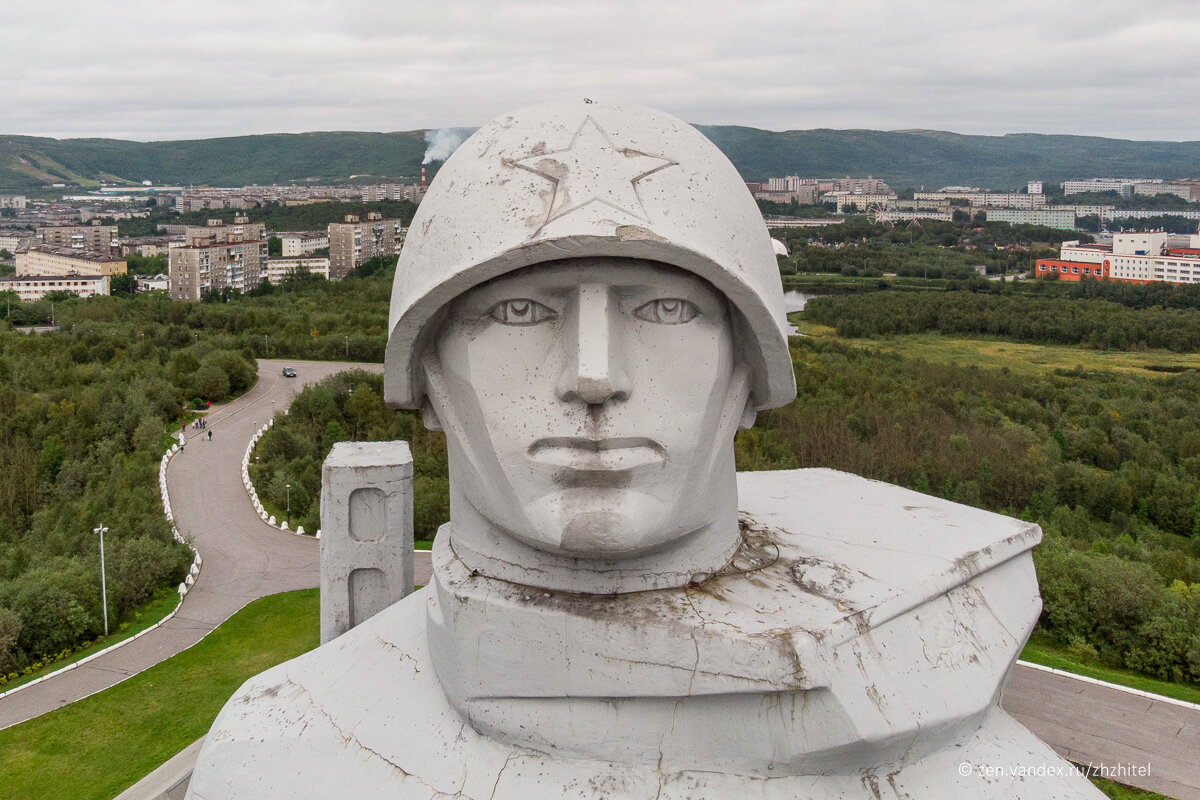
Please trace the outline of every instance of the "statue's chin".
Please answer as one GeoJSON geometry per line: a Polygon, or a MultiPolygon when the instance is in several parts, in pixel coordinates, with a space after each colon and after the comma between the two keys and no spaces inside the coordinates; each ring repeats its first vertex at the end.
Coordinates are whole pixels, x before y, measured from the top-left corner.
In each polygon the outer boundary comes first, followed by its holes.
{"type": "Polygon", "coordinates": [[[604,496],[584,495],[576,490],[541,497],[530,505],[528,518],[533,530],[513,532],[514,536],[534,548],[567,557],[613,561],[636,557],[655,551],[668,541],[681,535],[672,526],[664,525],[664,505],[654,496],[632,491],[605,492],[604,496]]]}
{"type": "Polygon", "coordinates": [[[623,514],[606,511],[591,511],[572,517],[565,526],[562,533],[561,549],[565,555],[588,558],[603,558],[628,554],[631,543],[627,540],[631,532],[630,520],[623,514]]]}

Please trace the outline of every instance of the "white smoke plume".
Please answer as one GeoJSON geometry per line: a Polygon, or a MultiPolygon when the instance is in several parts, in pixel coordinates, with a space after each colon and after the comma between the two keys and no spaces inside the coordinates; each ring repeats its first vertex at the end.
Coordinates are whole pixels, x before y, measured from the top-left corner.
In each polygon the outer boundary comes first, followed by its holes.
{"type": "Polygon", "coordinates": [[[466,138],[469,132],[462,129],[446,128],[426,131],[424,136],[427,146],[422,163],[425,166],[433,161],[445,161],[466,138]]]}

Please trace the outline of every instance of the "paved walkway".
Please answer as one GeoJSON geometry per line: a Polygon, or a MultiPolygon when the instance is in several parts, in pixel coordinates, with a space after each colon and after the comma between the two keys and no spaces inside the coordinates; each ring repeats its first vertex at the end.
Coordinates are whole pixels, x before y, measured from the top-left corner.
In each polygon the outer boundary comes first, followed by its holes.
{"type": "Polygon", "coordinates": [[[1162,794],[1176,800],[1200,800],[1200,714],[1198,710],[1043,671],[1019,664],[1012,673],[1001,704],[1019,721],[1068,760],[1078,764],[1113,768],[1148,767],[1149,775],[1109,774],[1112,780],[1162,794]]]}
{"type": "MultiPolygon", "coordinates": [[[[151,633],[96,660],[0,700],[0,728],[15,724],[106,688],[194,644],[249,601],[279,592],[319,585],[318,546],[314,538],[284,533],[263,523],[256,514],[240,482],[240,460],[253,433],[271,416],[273,409],[285,409],[301,386],[355,366],[377,372],[381,365],[260,360],[258,382],[249,393],[208,415],[213,441],[189,429],[189,447],[169,463],[168,484],[177,523],[184,536],[190,536],[205,560],[200,576],[176,617],[151,633]],[[287,380],[280,375],[283,365],[295,366],[299,377],[287,380]]],[[[1149,776],[1121,776],[1117,780],[1180,800],[1200,800],[1200,711],[1020,666],[1016,668],[1005,691],[1003,706],[1067,759],[1080,764],[1133,767],[1149,765],[1149,776]]],[[[418,553],[416,584],[428,583],[430,571],[429,555],[418,553]]]]}
{"type": "Polygon", "coordinates": [[[105,689],[187,648],[250,601],[275,593],[319,585],[318,544],[315,538],[284,533],[260,521],[240,481],[240,460],[254,432],[277,410],[284,410],[302,386],[355,366],[379,372],[381,365],[259,360],[259,379],[248,393],[226,405],[212,407],[206,431],[187,430],[189,445],[171,460],[167,474],[172,507],[180,533],[192,540],[204,559],[200,575],[177,614],[161,627],[84,665],[0,698],[0,730],[105,689]],[[285,364],[296,367],[298,378],[282,378],[281,371],[285,364]],[[213,441],[207,441],[207,431],[213,432],[213,441]]]}

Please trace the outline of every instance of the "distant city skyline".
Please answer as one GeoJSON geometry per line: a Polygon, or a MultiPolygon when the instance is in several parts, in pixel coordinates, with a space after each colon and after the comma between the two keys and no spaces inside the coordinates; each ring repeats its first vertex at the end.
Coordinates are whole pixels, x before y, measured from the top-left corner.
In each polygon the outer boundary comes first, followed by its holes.
{"type": "Polygon", "coordinates": [[[1176,141],[1200,140],[1196,111],[1200,104],[1200,5],[1188,0],[1148,0],[1133,8],[1119,0],[1096,0],[1085,7],[1059,0],[1011,0],[951,7],[933,0],[745,3],[663,0],[652,5],[611,2],[404,3],[230,2],[148,5],[127,0],[86,4],[50,0],[5,8],[6,46],[0,53],[0,134],[163,140],[331,130],[392,131],[479,125],[503,112],[537,101],[582,98],[656,106],[695,124],[743,125],[768,129],[931,129],[985,135],[1025,132],[1176,141]]]}

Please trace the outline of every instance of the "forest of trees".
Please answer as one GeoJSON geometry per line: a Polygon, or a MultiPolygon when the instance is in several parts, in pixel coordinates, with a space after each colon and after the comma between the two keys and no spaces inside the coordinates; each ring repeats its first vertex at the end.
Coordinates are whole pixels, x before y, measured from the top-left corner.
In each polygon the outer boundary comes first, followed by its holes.
{"type": "MultiPolygon", "coordinates": [[[[758,425],[737,435],[738,469],[829,466],[1039,522],[1047,537],[1035,553],[1045,602],[1041,629],[1083,654],[1174,680],[1200,680],[1200,416],[1200,377],[1195,371],[1155,378],[1077,371],[1035,378],[969,366],[942,366],[829,341],[794,338],[791,347],[801,394],[790,406],[760,415],[758,425]]],[[[158,503],[154,471],[168,431],[198,402],[225,399],[250,385],[255,357],[382,360],[393,259],[381,259],[338,283],[309,279],[210,302],[184,304],[151,295],[54,300],[58,333],[28,336],[0,322],[0,474],[13,477],[0,484],[0,670],[12,671],[95,636],[100,626],[95,524],[110,526],[110,599],[124,615],[157,586],[171,585],[186,567],[189,553],[172,541],[158,503]]],[[[1194,315],[1200,301],[1197,287],[1029,284],[983,292],[884,292],[813,299],[805,316],[856,336],[937,330],[1117,347],[1166,346],[1197,349],[1194,315]]],[[[283,507],[282,485],[290,483],[294,522],[316,530],[321,460],[336,440],[403,438],[412,442],[416,469],[416,533],[427,539],[448,516],[444,439],[424,429],[417,415],[385,408],[378,376],[352,372],[307,389],[259,446],[252,475],[264,501],[283,507]]],[[[20,312],[48,311],[47,303],[22,306],[20,312]]]]}
{"type": "Polygon", "coordinates": [[[827,273],[876,277],[889,273],[907,277],[966,279],[977,274],[975,267],[982,265],[989,274],[1028,272],[1035,258],[1057,256],[1057,245],[1066,239],[1092,240],[1088,235],[1039,226],[926,220],[906,226],[877,224],[864,217],[852,217],[843,223],[817,229],[794,228],[772,229],[771,234],[785,243],[791,255],[779,258],[781,272],[784,276],[805,273],[827,273]]]}
{"type": "Polygon", "coordinates": [[[192,553],[175,540],[163,515],[157,488],[157,472],[169,428],[176,427],[194,397],[216,399],[247,389],[254,377],[254,361],[244,353],[194,339],[186,330],[147,319],[126,319],[119,301],[106,297],[103,302],[67,302],[63,314],[72,320],[61,334],[31,335],[0,329],[0,530],[0,676],[4,677],[98,636],[103,630],[100,596],[98,542],[91,530],[102,523],[107,526],[106,555],[109,615],[118,624],[159,587],[176,585],[185,576],[192,553]]]}
{"type": "MultiPolygon", "coordinates": [[[[1125,350],[1155,348],[1184,352],[1200,351],[1200,317],[1193,307],[1133,306],[1117,302],[1117,296],[1134,302],[1152,292],[1137,289],[1109,291],[1097,285],[1097,297],[1041,297],[1009,292],[875,292],[870,294],[826,296],[812,299],[805,308],[806,319],[833,327],[843,337],[873,337],[934,331],[948,334],[997,336],[1020,341],[1053,344],[1081,344],[1092,348],[1125,350]],[[1101,297],[1111,293],[1113,300],[1101,297]]],[[[1174,289],[1176,302],[1200,301],[1200,285],[1174,289]]]]}
{"type": "Polygon", "coordinates": [[[293,524],[312,532],[320,528],[319,505],[322,463],[334,444],[341,441],[382,441],[401,440],[409,442],[414,462],[414,535],[417,540],[432,540],[437,528],[449,518],[449,488],[444,434],[425,429],[419,412],[390,410],[383,402],[383,376],[361,371],[340,373],[302,390],[286,415],[278,414],[275,424],[255,448],[256,461],[249,467],[252,480],[261,499],[278,510],[284,508],[288,483],[293,524]]]}
{"type": "Polygon", "coordinates": [[[254,383],[255,359],[262,356],[382,361],[393,258],[370,262],[360,273],[334,283],[313,279],[263,289],[225,302],[178,303],[158,294],[81,299],[62,295],[28,305],[13,301],[9,318],[0,322],[0,479],[0,679],[97,637],[103,629],[100,601],[98,543],[91,529],[106,524],[106,556],[110,620],[118,624],[158,588],[175,586],[187,571],[191,551],[174,541],[162,513],[157,486],[158,462],[169,441],[166,437],[192,409],[242,393],[254,383]],[[52,309],[59,332],[31,334],[14,331],[14,323],[44,324],[52,309]]]}
{"type": "Polygon", "coordinates": [[[820,466],[844,470],[1040,523],[1046,539],[1034,552],[1044,602],[1041,629],[1080,653],[1167,679],[1200,681],[1200,415],[1200,373],[1193,371],[1161,378],[1137,378],[1115,373],[1072,373],[1035,378],[965,365],[943,366],[818,339],[792,338],[792,351],[799,388],[798,400],[784,408],[759,415],[758,425],[737,435],[738,469],[771,469],[820,466]]]}

